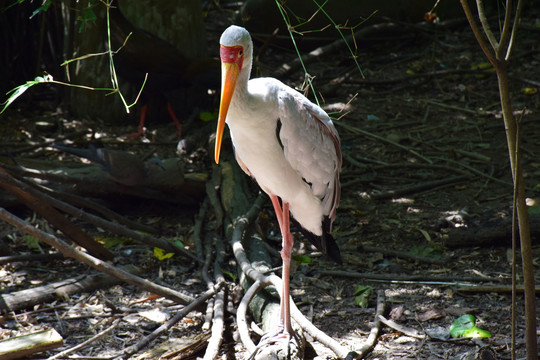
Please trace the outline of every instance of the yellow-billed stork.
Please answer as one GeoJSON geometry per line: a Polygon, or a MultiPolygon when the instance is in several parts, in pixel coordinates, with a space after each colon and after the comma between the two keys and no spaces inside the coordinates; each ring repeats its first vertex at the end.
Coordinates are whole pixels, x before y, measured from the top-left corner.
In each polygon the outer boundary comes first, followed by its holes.
{"type": "Polygon", "coordinates": [[[220,54],[222,65],[222,80],[221,101],[216,136],[215,159],[218,164],[225,121],[229,127],[237,161],[243,170],[255,179],[262,189],[270,196],[279,224],[283,240],[281,253],[283,262],[280,331],[287,335],[292,333],[290,317],[289,289],[290,264],[293,240],[290,230],[289,212],[302,233],[321,251],[341,264],[341,257],[339,249],[330,233],[340,196],[339,176],[341,165],[341,156],[339,136],[329,116],[319,107],[295,90],[273,78],[258,78],[249,80],[252,64],[253,43],[247,29],[232,25],[224,31],[220,40],[220,54]]]}

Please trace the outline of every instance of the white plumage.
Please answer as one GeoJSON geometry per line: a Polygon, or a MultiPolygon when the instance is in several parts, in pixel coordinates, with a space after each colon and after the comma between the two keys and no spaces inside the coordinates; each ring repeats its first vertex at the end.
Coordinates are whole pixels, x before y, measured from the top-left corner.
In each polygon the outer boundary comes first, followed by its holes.
{"type": "MultiPolygon", "coordinates": [[[[289,226],[289,210],[305,235],[321,250],[337,261],[341,261],[338,247],[329,232],[336,213],[340,195],[339,175],[341,164],[339,137],[329,117],[324,111],[301,94],[274,78],[260,78],[249,80],[252,63],[252,43],[249,33],[241,27],[231,26],[221,35],[222,85],[221,105],[216,140],[216,160],[218,162],[224,121],[228,124],[238,163],[260,186],[272,199],[284,239],[282,255],[284,263],[283,278],[287,277],[286,295],[288,300],[288,266],[292,244],[289,226]]],[[[289,319],[284,318],[285,333],[290,329],[289,319]]],[[[288,309],[281,315],[288,318],[288,309]]]]}

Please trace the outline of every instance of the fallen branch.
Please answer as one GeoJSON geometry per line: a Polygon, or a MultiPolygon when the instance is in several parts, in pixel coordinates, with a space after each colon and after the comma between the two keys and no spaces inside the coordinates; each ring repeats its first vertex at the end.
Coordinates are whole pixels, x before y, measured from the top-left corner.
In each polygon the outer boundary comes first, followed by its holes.
{"type": "Polygon", "coordinates": [[[0,218],[14,226],[22,232],[33,236],[53,247],[60,251],[64,256],[73,258],[98,270],[118,278],[126,282],[134,285],[142,289],[169,299],[181,304],[188,304],[193,302],[194,298],[190,296],[160,285],[158,285],[150,281],[131,274],[97,258],[78,250],[67,243],[66,242],[31,225],[0,207],[0,218]]]}
{"type": "Polygon", "coordinates": [[[467,282],[495,282],[502,281],[501,279],[488,277],[467,277],[445,276],[434,276],[430,274],[407,275],[395,274],[384,274],[362,273],[351,271],[329,270],[323,270],[319,273],[324,276],[337,277],[345,277],[365,279],[369,280],[386,282],[397,283],[407,282],[408,283],[413,282],[417,284],[423,283],[428,284],[435,284],[453,286],[460,285],[467,282]]]}
{"type": "Polygon", "coordinates": [[[156,228],[132,220],[123,216],[96,202],[91,200],[91,199],[72,194],[43,187],[39,188],[50,196],[59,200],[80,208],[90,209],[101,215],[101,216],[133,229],[152,234],[154,234],[158,232],[156,228]]]}
{"type": "Polygon", "coordinates": [[[148,345],[152,341],[167,331],[180,320],[192,311],[199,309],[204,305],[205,301],[214,295],[225,283],[218,283],[214,288],[210,289],[192,301],[165,323],[159,327],[136,344],[129,347],[125,350],[123,355],[118,358],[127,359],[137,352],[148,345]]]}
{"type": "MultiPolygon", "coordinates": [[[[11,293],[0,294],[0,309],[5,312],[13,312],[21,309],[30,308],[36,305],[55,300],[60,296],[69,296],[76,293],[85,292],[89,292],[99,288],[109,287],[120,282],[118,278],[101,273],[98,274],[84,275],[74,278],[67,279],[42,286],[18,291],[11,293]]],[[[141,270],[133,266],[124,269],[135,274],[141,270]]]]}
{"type": "Polygon", "coordinates": [[[0,341],[0,359],[9,359],[26,358],[30,355],[52,349],[63,345],[63,338],[53,328],[39,332],[3,340],[0,341]]]}
{"type": "Polygon", "coordinates": [[[45,200],[54,207],[77,218],[88,222],[116,234],[127,237],[145,245],[156,247],[166,250],[166,251],[184,255],[194,260],[199,261],[199,260],[196,256],[186,249],[168,241],[164,240],[132,230],[126,227],[85,212],[75,207],[46,194],[40,193],[40,197],[45,200]]]}
{"type": "Polygon", "coordinates": [[[0,186],[19,198],[32,210],[44,218],[53,226],[61,231],[73,241],[87,249],[90,253],[99,258],[110,259],[114,257],[112,253],[97,242],[52,206],[50,202],[46,196],[40,192],[26,184],[16,179],[0,167],[0,186]]]}
{"type": "MultiPolygon", "coordinates": [[[[475,292],[480,293],[501,293],[505,294],[512,293],[512,285],[483,285],[481,286],[473,286],[475,287],[466,286],[458,287],[455,291],[462,292],[471,293],[475,292]]],[[[524,293],[524,285],[517,285],[514,290],[518,293],[524,293]]],[[[534,290],[536,294],[540,294],[540,285],[537,285],[534,290]]]]}

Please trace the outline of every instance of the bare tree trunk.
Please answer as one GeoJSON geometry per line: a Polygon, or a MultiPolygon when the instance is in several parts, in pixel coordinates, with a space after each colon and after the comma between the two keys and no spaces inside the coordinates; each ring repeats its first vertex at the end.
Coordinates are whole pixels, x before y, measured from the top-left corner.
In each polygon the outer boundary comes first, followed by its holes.
{"type": "MultiPolygon", "coordinates": [[[[512,174],[514,182],[514,205],[517,216],[521,248],[525,301],[525,331],[527,354],[527,360],[537,359],[536,312],[535,302],[536,298],[529,220],[525,199],[525,187],[519,155],[519,138],[518,125],[515,118],[510,98],[509,83],[507,69],[523,4],[523,0],[518,0],[515,8],[511,0],[506,1],[505,12],[500,36],[498,40],[491,29],[485,13],[482,0],[476,0],[479,20],[486,38],[485,39],[470,8],[467,0],[460,1],[472,30],[482,50],[494,68],[497,74],[500,98],[506,134],[512,174]]],[[[515,358],[515,302],[513,302],[512,315],[512,357],[515,358]]],[[[516,276],[513,269],[513,285],[515,289],[516,276]]],[[[515,291],[513,291],[513,300],[515,297],[515,291]]]]}

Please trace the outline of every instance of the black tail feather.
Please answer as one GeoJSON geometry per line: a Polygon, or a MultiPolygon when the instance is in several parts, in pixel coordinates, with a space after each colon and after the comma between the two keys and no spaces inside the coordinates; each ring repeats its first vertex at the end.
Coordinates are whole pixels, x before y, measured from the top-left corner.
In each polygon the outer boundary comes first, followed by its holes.
{"type": "Polygon", "coordinates": [[[343,263],[340,251],[338,246],[333,236],[329,233],[330,225],[330,219],[326,217],[323,221],[323,232],[322,236],[318,236],[307,230],[302,227],[295,219],[291,217],[292,221],[302,234],[320,251],[338,264],[342,265],[343,263]]]}

